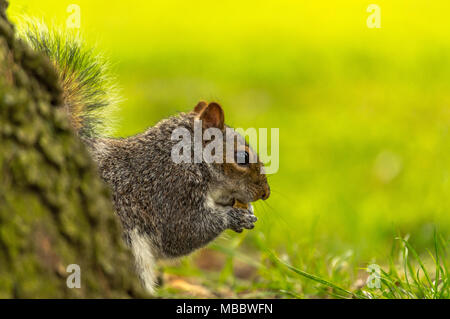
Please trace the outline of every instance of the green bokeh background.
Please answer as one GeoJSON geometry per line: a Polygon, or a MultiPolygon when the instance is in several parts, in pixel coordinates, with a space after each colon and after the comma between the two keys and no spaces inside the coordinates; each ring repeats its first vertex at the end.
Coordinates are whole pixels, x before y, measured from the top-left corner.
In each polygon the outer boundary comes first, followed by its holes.
{"type": "Polygon", "coordinates": [[[273,192],[267,203],[256,203],[257,228],[240,235],[228,233],[224,237],[247,236],[244,241],[250,248],[256,239],[264,238],[265,245],[280,252],[302,255],[306,250],[319,249],[325,254],[341,255],[351,251],[358,264],[387,257],[395,233],[410,234],[418,249],[430,247],[434,228],[447,235],[450,228],[450,155],[449,140],[450,106],[450,24],[448,20],[450,1],[375,1],[381,7],[381,29],[371,29],[366,26],[368,1],[174,1],[12,0],[9,14],[15,17],[21,14],[44,18],[47,23],[66,24],[68,4],[75,3],[81,7],[81,30],[89,46],[93,44],[111,60],[124,100],[113,116],[118,120],[114,135],[132,135],[179,111],[189,111],[200,99],[218,101],[223,105],[227,123],[237,127],[276,127],[280,129],[280,169],[269,178],[273,192]]]}

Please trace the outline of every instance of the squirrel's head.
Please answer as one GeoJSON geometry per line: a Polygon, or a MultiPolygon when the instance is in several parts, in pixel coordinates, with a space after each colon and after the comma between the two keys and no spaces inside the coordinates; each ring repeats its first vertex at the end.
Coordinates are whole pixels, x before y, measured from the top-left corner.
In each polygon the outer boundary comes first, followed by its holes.
{"type": "MultiPolygon", "coordinates": [[[[244,137],[228,126],[224,122],[224,112],[221,106],[217,103],[213,102],[209,104],[203,101],[198,103],[191,113],[194,115],[194,120],[201,120],[202,130],[204,131],[210,128],[220,130],[223,141],[216,145],[222,145],[222,161],[214,161],[208,166],[213,180],[214,189],[211,190],[212,196],[216,204],[227,206],[232,206],[236,201],[246,204],[261,199],[266,200],[270,194],[270,190],[264,170],[264,165],[260,160],[257,153],[249,146],[244,137]]],[[[208,144],[214,142],[215,135],[210,141],[203,141],[203,148],[208,147],[208,144]]]]}

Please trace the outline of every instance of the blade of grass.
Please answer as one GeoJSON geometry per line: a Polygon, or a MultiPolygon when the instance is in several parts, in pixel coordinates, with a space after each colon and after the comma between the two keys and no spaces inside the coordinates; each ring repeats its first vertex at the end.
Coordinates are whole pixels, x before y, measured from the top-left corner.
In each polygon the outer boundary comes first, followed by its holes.
{"type": "Polygon", "coordinates": [[[428,272],[423,263],[421,259],[415,250],[410,244],[408,241],[403,240],[406,245],[407,245],[408,249],[412,252],[414,257],[418,262],[431,288],[433,285],[428,273],[428,272]]]}
{"type": "Polygon", "coordinates": [[[293,292],[286,290],[282,289],[284,290],[280,290],[279,292],[295,298],[297,299],[301,299],[303,298],[299,295],[293,292]]]}
{"type": "Polygon", "coordinates": [[[297,274],[312,280],[336,290],[342,292],[351,296],[354,298],[359,298],[356,294],[341,287],[340,287],[333,283],[314,275],[310,274],[306,272],[296,268],[286,263],[277,257],[277,256],[273,255],[278,263],[285,266],[286,267],[297,274]]]}
{"type": "MultiPolygon", "coordinates": [[[[412,291],[411,286],[408,279],[408,249],[404,244],[403,251],[403,269],[405,277],[405,280],[408,287],[408,291],[412,291]]],[[[404,239],[400,238],[398,239],[402,240],[404,239]]]]}
{"type": "Polygon", "coordinates": [[[434,244],[436,259],[434,259],[430,251],[430,254],[434,261],[436,266],[435,279],[434,298],[437,298],[438,288],[439,288],[440,274],[440,267],[439,252],[437,240],[437,236],[436,229],[434,229],[433,240],[434,238],[434,244]]]}

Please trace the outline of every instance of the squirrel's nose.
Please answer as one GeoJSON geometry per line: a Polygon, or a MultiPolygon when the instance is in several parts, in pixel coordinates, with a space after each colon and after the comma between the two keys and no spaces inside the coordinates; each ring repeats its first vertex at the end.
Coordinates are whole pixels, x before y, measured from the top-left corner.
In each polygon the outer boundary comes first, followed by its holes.
{"type": "Polygon", "coordinates": [[[270,194],[270,187],[267,185],[266,184],[264,192],[262,194],[261,199],[266,200],[269,198],[270,194]]]}

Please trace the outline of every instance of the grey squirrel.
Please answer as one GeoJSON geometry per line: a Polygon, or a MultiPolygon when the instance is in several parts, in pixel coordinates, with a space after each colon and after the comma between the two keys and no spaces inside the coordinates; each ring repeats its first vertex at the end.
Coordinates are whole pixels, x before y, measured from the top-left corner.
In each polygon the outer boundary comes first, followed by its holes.
{"type": "Polygon", "coordinates": [[[71,125],[88,148],[98,166],[100,175],[112,190],[114,206],[123,226],[125,240],[134,254],[137,272],[147,290],[153,292],[155,284],[154,265],[155,260],[186,255],[207,244],[228,228],[240,233],[245,229],[252,229],[257,220],[250,203],[257,200],[269,198],[270,190],[261,162],[242,136],[237,134],[235,150],[244,150],[244,162],[205,163],[175,163],[171,157],[171,150],[177,142],[171,139],[173,130],[182,127],[194,134],[194,121],[201,120],[202,129],[214,127],[224,132],[228,126],[224,122],[224,111],[218,103],[199,102],[191,111],[164,119],[140,134],[126,138],[103,138],[99,132],[103,125],[101,113],[103,107],[111,107],[116,101],[114,90],[114,80],[108,76],[108,67],[92,50],[84,48],[77,36],[50,29],[41,24],[33,23],[26,26],[23,36],[35,50],[43,51],[53,62],[58,74],[63,93],[64,106],[67,111],[71,125]],[[250,157],[257,158],[254,162],[249,162],[250,157]]]}

